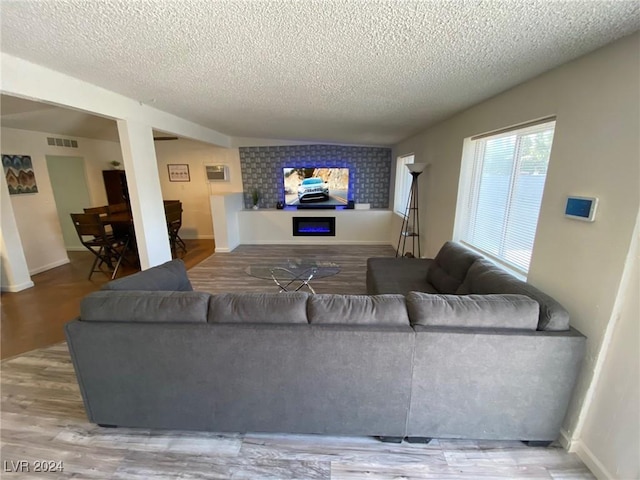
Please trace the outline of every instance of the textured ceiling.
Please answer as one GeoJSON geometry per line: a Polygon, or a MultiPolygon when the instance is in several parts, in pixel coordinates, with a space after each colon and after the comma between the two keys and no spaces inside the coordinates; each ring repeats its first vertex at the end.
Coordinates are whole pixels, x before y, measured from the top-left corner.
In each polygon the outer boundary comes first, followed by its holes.
{"type": "Polygon", "coordinates": [[[390,145],[448,116],[640,28],[640,3],[636,1],[369,1],[85,1],[1,1],[2,51],[106,88],[232,136],[390,145]]]}

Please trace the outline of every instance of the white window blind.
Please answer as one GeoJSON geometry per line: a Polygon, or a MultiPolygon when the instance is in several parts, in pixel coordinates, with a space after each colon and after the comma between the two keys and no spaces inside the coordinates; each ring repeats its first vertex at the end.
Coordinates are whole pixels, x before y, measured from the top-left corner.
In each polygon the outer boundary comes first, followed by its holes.
{"type": "Polygon", "coordinates": [[[412,177],[406,165],[414,163],[415,156],[412,154],[398,157],[396,167],[395,191],[394,208],[395,212],[404,216],[409,196],[412,181],[412,177]]]}
{"type": "Polygon", "coordinates": [[[525,274],[529,268],[554,132],[555,120],[523,128],[504,132],[491,136],[483,136],[471,142],[474,152],[470,185],[461,225],[460,232],[461,241],[525,274]]]}

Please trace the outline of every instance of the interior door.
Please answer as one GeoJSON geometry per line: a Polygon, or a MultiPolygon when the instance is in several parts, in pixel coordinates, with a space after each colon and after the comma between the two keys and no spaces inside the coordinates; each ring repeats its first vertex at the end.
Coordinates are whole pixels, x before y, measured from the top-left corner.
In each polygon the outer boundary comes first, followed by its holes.
{"type": "Polygon", "coordinates": [[[83,208],[92,206],[86,180],[84,161],[83,157],[52,156],[47,154],[46,158],[49,175],[65,245],[66,250],[84,250],[70,217],[70,213],[83,213],[83,208]]]}

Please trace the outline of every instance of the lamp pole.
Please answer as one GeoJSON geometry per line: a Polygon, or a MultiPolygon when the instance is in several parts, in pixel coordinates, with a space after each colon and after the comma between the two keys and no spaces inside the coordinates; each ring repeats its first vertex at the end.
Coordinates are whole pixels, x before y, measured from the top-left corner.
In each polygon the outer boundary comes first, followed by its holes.
{"type": "Polygon", "coordinates": [[[418,254],[417,258],[421,258],[419,216],[418,176],[423,172],[427,165],[424,163],[415,163],[406,165],[410,172],[412,179],[407,205],[405,211],[396,253],[396,257],[405,255],[407,237],[412,237],[412,247],[411,256],[415,257],[415,253],[416,241],[418,248],[418,254]]]}

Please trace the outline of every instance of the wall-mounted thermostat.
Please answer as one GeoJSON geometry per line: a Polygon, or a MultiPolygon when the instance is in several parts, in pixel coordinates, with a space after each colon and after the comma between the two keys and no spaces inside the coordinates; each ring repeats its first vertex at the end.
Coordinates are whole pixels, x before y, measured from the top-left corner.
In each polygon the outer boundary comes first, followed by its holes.
{"type": "Polygon", "coordinates": [[[566,204],[565,213],[566,217],[589,222],[594,222],[598,202],[598,198],[594,197],[588,197],[568,196],[566,204]]]}

